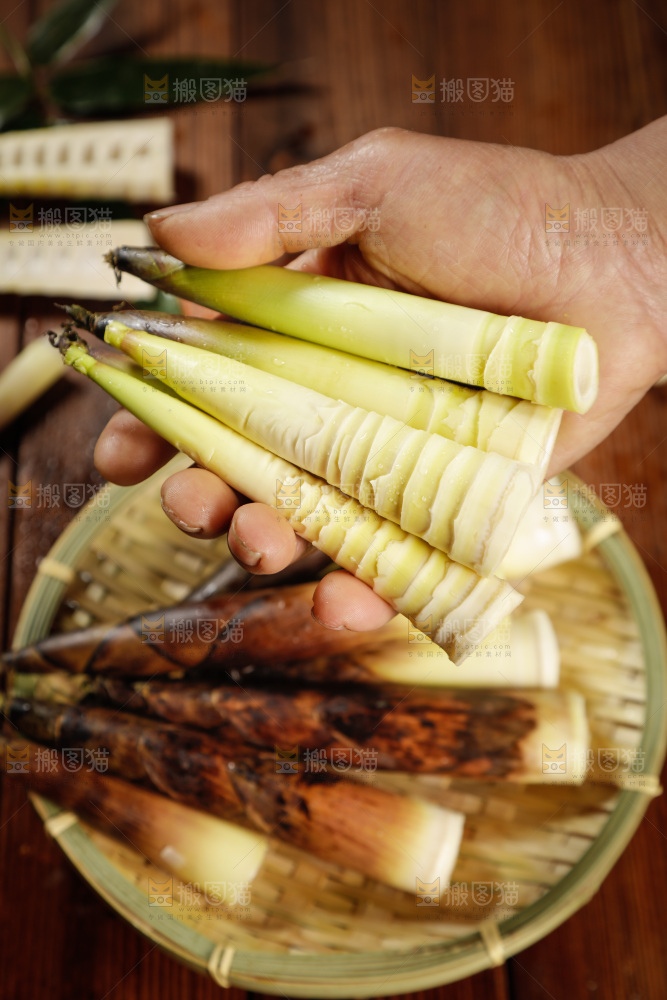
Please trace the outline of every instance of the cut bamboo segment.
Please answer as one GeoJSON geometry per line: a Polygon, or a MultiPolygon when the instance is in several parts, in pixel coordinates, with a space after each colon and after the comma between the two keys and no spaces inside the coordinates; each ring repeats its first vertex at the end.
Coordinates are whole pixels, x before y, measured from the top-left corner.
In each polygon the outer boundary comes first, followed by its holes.
{"type": "Polygon", "coordinates": [[[4,428],[62,377],[64,369],[46,337],[38,337],[24,348],[0,373],[0,431],[4,428]]]}
{"type": "Polygon", "coordinates": [[[66,362],[91,378],[156,432],[246,496],[274,507],[292,526],[296,532],[366,584],[394,608],[409,617],[457,662],[461,661],[521,602],[521,596],[508,584],[492,577],[483,578],[366,508],[357,501],[226,428],[210,416],[128,374],[91,357],[85,345],[60,338],[66,362]]]}
{"type": "Polygon", "coordinates": [[[116,321],[128,326],[225,356],[362,408],[390,416],[411,427],[438,434],[457,443],[495,452],[517,461],[537,465],[542,476],[552,453],[563,411],[483,390],[477,390],[336,350],[268,331],[235,323],[187,317],[149,311],[122,311],[93,314],[78,306],[70,306],[67,310],[72,319],[103,339],[107,324],[116,321]]]}
{"type": "Polygon", "coordinates": [[[94,826],[114,836],[126,839],[151,862],[185,882],[196,883],[216,882],[232,884],[252,882],[262,865],[268,846],[266,837],[255,831],[247,830],[201,811],[173,801],[148,790],[83,766],[83,759],[78,768],[66,766],[65,758],[54,754],[45,766],[40,765],[40,755],[45,756],[44,749],[18,736],[8,740],[0,735],[0,749],[7,762],[8,780],[21,780],[29,790],[44,795],[57,804],[75,810],[94,826]]]}
{"type": "Polygon", "coordinates": [[[108,257],[115,269],[138,275],[162,289],[221,311],[252,324],[404,368],[416,370],[558,408],[585,413],[594,403],[598,387],[598,362],[596,342],[583,328],[503,316],[405,293],[269,265],[238,270],[220,271],[188,266],[160,249],[120,247],[108,257]]]}
{"type": "Polygon", "coordinates": [[[391,417],[349,405],[277,376],[190,345],[169,341],[113,321],[106,326],[105,342],[117,347],[187,401],[274,454],[310,472],[449,555],[454,560],[487,577],[496,570],[540,481],[536,467],[518,463],[494,453],[485,452],[409,427],[391,417]]]}
{"type": "Polygon", "coordinates": [[[146,239],[147,230],[142,222],[133,220],[119,220],[99,224],[85,223],[71,233],[66,227],[40,232],[36,222],[33,229],[0,233],[0,293],[8,294],[52,296],[83,296],[87,298],[111,300],[127,297],[148,300],[154,297],[154,289],[139,279],[133,278],[121,293],[108,269],[100,264],[100,258],[106,246],[120,238],[146,239]]]}
{"type": "Polygon", "coordinates": [[[174,196],[173,122],[168,116],[156,118],[60,125],[53,127],[8,132],[0,136],[0,197],[24,197],[116,200],[139,202],[169,203],[174,196]]]}

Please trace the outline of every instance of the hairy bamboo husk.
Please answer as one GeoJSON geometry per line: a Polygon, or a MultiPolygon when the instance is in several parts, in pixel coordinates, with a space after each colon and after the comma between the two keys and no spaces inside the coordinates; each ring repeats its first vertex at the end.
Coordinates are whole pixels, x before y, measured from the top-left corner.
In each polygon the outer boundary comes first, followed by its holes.
{"type": "Polygon", "coordinates": [[[359,871],[397,888],[414,891],[415,879],[430,871],[447,882],[458,853],[464,817],[422,801],[362,786],[327,772],[308,773],[289,748],[286,754],[243,756],[244,747],[222,749],[222,744],[204,733],[121,714],[117,711],[10,699],[4,711],[23,734],[57,747],[93,749],[102,746],[107,749],[109,770],[124,776],[132,755],[131,778],[149,782],[164,795],[232,822],[250,824],[263,833],[273,835],[327,860],[359,871]]]}

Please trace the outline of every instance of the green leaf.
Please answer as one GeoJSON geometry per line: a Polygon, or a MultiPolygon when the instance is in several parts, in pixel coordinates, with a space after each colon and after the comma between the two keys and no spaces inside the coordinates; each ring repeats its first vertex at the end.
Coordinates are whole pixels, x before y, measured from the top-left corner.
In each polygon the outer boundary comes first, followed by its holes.
{"type": "Polygon", "coordinates": [[[68,58],[101,28],[107,18],[107,14],[115,5],[118,0],[64,0],[50,8],[45,15],[32,26],[28,35],[27,53],[32,65],[38,66],[64,61],[68,58]]]}
{"type": "Polygon", "coordinates": [[[88,115],[144,111],[153,112],[173,107],[186,107],[190,101],[177,100],[176,81],[187,81],[193,83],[196,101],[203,100],[202,93],[206,91],[202,82],[206,80],[220,81],[222,92],[219,100],[224,102],[226,97],[223,80],[245,80],[270,71],[274,67],[267,64],[242,62],[231,60],[213,60],[190,58],[173,58],[133,59],[108,57],[65,68],[54,74],[50,86],[51,99],[67,114],[88,115]]]}
{"type": "Polygon", "coordinates": [[[6,128],[26,107],[33,93],[32,81],[21,76],[10,74],[1,74],[0,79],[0,129],[6,128]]]}
{"type": "Polygon", "coordinates": [[[24,48],[16,37],[4,23],[0,22],[0,41],[13,62],[17,72],[21,75],[26,77],[30,75],[31,69],[29,61],[24,48]]]}

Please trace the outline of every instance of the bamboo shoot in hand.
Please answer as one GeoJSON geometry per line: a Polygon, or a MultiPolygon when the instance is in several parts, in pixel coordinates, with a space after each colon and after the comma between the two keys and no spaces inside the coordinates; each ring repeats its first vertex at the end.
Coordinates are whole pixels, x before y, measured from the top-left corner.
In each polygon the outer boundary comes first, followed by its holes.
{"type": "Polygon", "coordinates": [[[561,410],[487,391],[475,389],[336,350],[257,328],[219,320],[208,320],[151,311],[123,310],[92,314],[78,305],[66,306],[67,313],[74,321],[102,339],[109,323],[114,322],[228,357],[356,406],[390,416],[411,427],[438,434],[459,444],[494,452],[514,460],[536,465],[543,476],[552,452],[562,415],[561,410]]]}
{"type": "Polygon", "coordinates": [[[148,358],[161,360],[151,368],[157,378],[187,401],[274,454],[310,472],[449,555],[453,559],[483,575],[493,574],[504,556],[524,512],[540,483],[536,467],[512,461],[498,454],[464,446],[434,434],[411,428],[392,418],[348,404],[241,363],[189,345],[168,341],[112,320],[107,326],[104,339],[146,368],[148,358]]]}
{"type": "Polygon", "coordinates": [[[242,494],[273,507],[299,534],[369,586],[396,610],[415,620],[457,663],[466,657],[484,637],[521,602],[521,596],[508,584],[491,577],[483,579],[469,569],[449,560],[443,553],[366,508],[352,498],[226,428],[210,416],[128,374],[91,357],[85,345],[64,338],[60,340],[66,362],[96,382],[147,425],[202,466],[214,472],[242,494]]]}
{"type": "Polygon", "coordinates": [[[586,330],[559,323],[500,316],[488,312],[396,291],[269,265],[224,271],[189,266],[160,249],[120,247],[107,256],[115,271],[135,275],[165,291],[221,311],[255,325],[408,369],[414,366],[414,358],[433,375],[579,413],[586,413],[596,399],[598,385],[598,363],[596,343],[586,330]]]}

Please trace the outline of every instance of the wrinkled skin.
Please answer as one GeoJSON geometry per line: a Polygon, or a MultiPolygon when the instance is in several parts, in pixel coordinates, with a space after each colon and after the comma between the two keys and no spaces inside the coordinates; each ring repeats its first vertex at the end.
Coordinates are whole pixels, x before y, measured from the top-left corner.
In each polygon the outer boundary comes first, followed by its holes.
{"type": "MultiPolygon", "coordinates": [[[[613,144],[588,154],[558,157],[540,151],[429,136],[391,128],[370,133],[322,159],[244,184],[193,206],[177,206],[147,219],[157,244],[191,265],[232,269],[274,261],[290,253],[289,267],[403,290],[502,313],[587,327],[599,344],[601,389],[596,404],[586,416],[565,413],[549,475],[567,467],[602,441],[667,369],[667,326],[664,319],[667,282],[667,197],[663,182],[667,143],[667,117],[613,144]],[[613,206],[647,209],[649,246],[565,246],[565,237],[552,237],[545,246],[544,202],[554,207],[591,208],[613,206]],[[309,241],[308,212],[338,206],[379,210],[380,226],[376,234],[364,229],[325,247],[309,241]],[[277,205],[304,207],[303,233],[277,233],[277,205]]],[[[255,573],[275,573],[303,552],[305,543],[267,506],[246,502],[210,472],[193,468],[169,477],[162,489],[163,509],[180,528],[205,539],[230,529],[230,547],[236,559],[255,573]]],[[[96,467],[109,480],[126,485],[138,482],[166,463],[173,450],[124,410],[108,423],[96,446],[96,467]]],[[[393,615],[391,608],[359,581],[342,571],[327,575],[315,591],[314,614],[326,626],[356,630],[377,628],[393,615]]]]}

